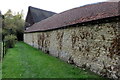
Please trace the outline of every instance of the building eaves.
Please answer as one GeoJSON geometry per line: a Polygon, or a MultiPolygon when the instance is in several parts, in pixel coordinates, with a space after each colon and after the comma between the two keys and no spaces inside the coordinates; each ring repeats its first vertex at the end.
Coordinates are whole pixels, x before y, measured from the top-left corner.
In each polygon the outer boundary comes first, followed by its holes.
{"type": "Polygon", "coordinates": [[[120,9],[119,5],[120,7],[120,2],[103,2],[101,3],[88,5],[72,9],[62,12],[63,13],[56,14],[50,17],[39,22],[28,28],[25,32],[43,31],[54,29],[59,28],[66,26],[73,25],[73,24],[82,23],[94,20],[102,19],[111,17],[120,16],[120,9]]]}

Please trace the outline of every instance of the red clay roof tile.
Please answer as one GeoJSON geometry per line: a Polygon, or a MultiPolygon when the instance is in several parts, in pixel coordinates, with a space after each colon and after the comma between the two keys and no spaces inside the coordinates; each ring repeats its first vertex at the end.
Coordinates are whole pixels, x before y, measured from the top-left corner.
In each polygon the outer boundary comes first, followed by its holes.
{"type": "Polygon", "coordinates": [[[68,10],[58,14],[56,14],[52,16],[37,23],[36,23],[32,26],[28,28],[25,32],[43,31],[49,30],[52,29],[60,28],[64,26],[72,25],[74,24],[81,23],[89,21],[101,19],[111,17],[120,16],[119,9],[119,7],[118,7],[120,3],[118,2],[103,2],[101,3],[93,4],[80,7],[68,10]]]}

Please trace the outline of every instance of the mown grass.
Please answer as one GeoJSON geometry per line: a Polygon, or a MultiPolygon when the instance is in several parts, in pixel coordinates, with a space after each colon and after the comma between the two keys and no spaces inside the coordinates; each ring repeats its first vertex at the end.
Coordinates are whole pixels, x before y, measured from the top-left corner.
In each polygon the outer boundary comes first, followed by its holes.
{"type": "Polygon", "coordinates": [[[2,79],[2,63],[0,61],[0,80],[2,79]]]}
{"type": "Polygon", "coordinates": [[[2,79],[2,65],[1,61],[2,55],[2,42],[0,40],[0,80],[2,79]]]}
{"type": "Polygon", "coordinates": [[[2,71],[2,77],[5,78],[96,78],[101,80],[102,78],[102,80],[105,79],[89,71],[83,70],[66,63],[54,57],[47,55],[49,54],[44,54],[43,52],[32,47],[22,42],[18,42],[15,46],[15,48],[8,49],[8,51],[5,57],[4,57],[2,69],[3,73],[2,71]]]}

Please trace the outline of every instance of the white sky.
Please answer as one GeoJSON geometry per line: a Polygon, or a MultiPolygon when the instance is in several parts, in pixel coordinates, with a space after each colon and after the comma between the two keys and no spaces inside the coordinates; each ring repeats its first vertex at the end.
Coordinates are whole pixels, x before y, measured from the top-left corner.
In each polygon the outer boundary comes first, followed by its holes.
{"type": "Polygon", "coordinates": [[[82,6],[88,4],[100,2],[107,1],[105,0],[1,0],[0,3],[0,10],[2,13],[3,14],[9,9],[11,9],[14,13],[17,12],[21,12],[19,11],[23,10],[24,16],[25,18],[27,13],[28,7],[29,6],[31,6],[46,10],[51,11],[58,13],[59,13],[66,10],[77,7],[82,6]]]}

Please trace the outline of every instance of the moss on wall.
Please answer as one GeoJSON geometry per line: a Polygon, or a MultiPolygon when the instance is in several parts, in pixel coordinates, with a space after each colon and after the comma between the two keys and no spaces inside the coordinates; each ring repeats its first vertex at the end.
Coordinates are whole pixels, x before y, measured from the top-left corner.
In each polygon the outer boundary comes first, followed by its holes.
{"type": "Polygon", "coordinates": [[[27,33],[24,34],[24,42],[25,42],[31,45],[48,53],[53,56],[58,57],[63,60],[68,62],[69,63],[74,64],[80,67],[84,68],[89,69],[94,72],[98,74],[112,78],[120,78],[120,38],[119,27],[118,22],[112,22],[110,23],[104,23],[91,25],[81,26],[78,25],[64,29],[60,29],[56,30],[43,32],[27,33]]]}

